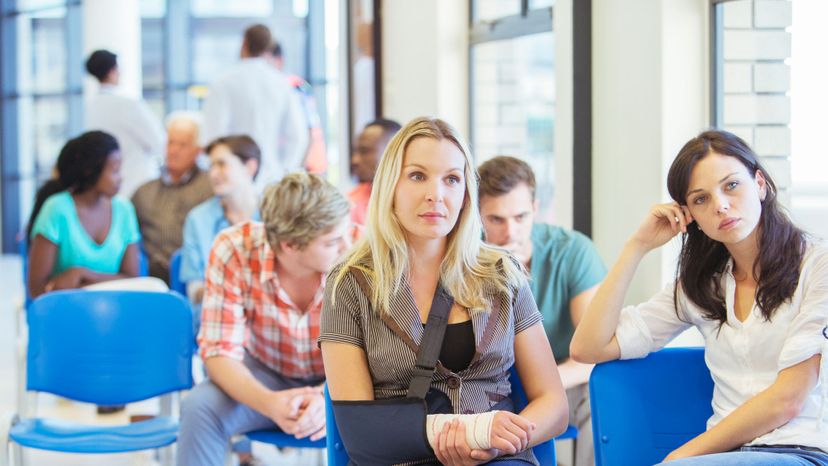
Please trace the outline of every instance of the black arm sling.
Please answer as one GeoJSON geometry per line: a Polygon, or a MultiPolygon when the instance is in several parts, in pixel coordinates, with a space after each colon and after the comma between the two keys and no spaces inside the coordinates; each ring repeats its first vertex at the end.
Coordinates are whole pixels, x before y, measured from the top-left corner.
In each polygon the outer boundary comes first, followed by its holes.
{"type": "MultiPolygon", "coordinates": [[[[449,312],[453,304],[453,298],[438,284],[431,306],[420,345],[416,355],[416,362],[406,397],[371,401],[332,401],[338,430],[352,464],[363,466],[387,465],[419,460],[436,460],[426,436],[426,414],[452,413],[452,407],[447,395],[431,387],[431,381],[443,343],[449,312]]],[[[352,268],[351,270],[367,299],[372,295],[363,271],[352,268]]]]}

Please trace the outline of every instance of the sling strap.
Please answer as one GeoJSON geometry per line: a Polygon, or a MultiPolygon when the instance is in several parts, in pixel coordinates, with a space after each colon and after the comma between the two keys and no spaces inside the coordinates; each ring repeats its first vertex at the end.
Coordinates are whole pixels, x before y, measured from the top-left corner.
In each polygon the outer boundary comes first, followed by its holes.
{"type": "MultiPolygon", "coordinates": [[[[438,283],[431,305],[421,342],[416,352],[416,360],[412,378],[406,396],[415,398],[424,399],[431,385],[432,378],[442,346],[450,310],[453,305],[454,300],[443,287],[441,283],[438,283]]],[[[364,271],[355,267],[351,267],[351,271],[363,293],[370,300],[371,292],[364,271]]],[[[402,331],[403,336],[408,336],[402,331]]]]}

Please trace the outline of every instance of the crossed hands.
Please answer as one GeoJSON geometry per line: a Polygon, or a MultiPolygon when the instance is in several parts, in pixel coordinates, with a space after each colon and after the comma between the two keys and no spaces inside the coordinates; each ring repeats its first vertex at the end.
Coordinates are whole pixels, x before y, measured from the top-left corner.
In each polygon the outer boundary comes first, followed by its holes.
{"type": "Polygon", "coordinates": [[[268,404],[271,408],[267,414],[277,425],[281,430],[298,438],[310,437],[310,440],[314,441],[325,437],[326,432],[325,423],[324,397],[318,387],[301,387],[271,392],[271,398],[268,404]]]}
{"type": "Polygon", "coordinates": [[[468,445],[466,439],[466,430],[464,424],[457,419],[445,425],[437,437],[434,449],[437,458],[443,465],[458,466],[470,466],[485,463],[503,454],[515,454],[526,449],[531,439],[532,433],[536,427],[534,423],[514,413],[499,410],[495,415],[491,425],[490,444],[493,448],[488,450],[472,450],[468,445]]]}

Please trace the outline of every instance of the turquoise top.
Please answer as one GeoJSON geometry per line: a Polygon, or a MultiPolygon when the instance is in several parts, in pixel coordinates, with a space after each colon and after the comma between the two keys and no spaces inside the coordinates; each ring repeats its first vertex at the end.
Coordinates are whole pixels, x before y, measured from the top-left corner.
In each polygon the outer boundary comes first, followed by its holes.
{"type": "Polygon", "coordinates": [[[67,190],[48,197],[35,221],[30,240],[39,234],[57,246],[57,254],[51,277],[55,276],[72,267],[84,267],[99,273],[115,274],[119,272],[124,254],[128,245],[136,243],[141,240],[135,210],[129,201],[117,196],[112,199],[112,219],[109,231],[103,243],[99,244],[87,233],[80,221],[73,198],[67,190]]]}
{"type": "Polygon", "coordinates": [[[543,318],[543,325],[557,361],[561,362],[569,357],[569,347],[574,331],[570,310],[570,301],[578,295],[601,282],[606,274],[606,269],[591,240],[581,233],[546,224],[535,224],[532,229],[531,238],[533,248],[530,267],[531,277],[530,287],[543,318]]]}

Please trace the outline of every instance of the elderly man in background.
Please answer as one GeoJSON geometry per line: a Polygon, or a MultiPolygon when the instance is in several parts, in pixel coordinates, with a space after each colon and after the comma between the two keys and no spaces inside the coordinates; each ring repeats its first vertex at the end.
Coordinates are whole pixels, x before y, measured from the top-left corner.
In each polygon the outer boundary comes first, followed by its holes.
{"type": "Polygon", "coordinates": [[[143,241],[144,248],[148,256],[150,275],[168,281],[170,258],[173,253],[182,246],[183,236],[183,226],[187,215],[191,209],[212,196],[212,189],[208,175],[197,166],[197,160],[202,151],[199,142],[200,122],[197,114],[182,112],[172,114],[167,121],[167,141],[165,165],[159,178],[143,184],[132,197],[138,219],[143,241]]]}

